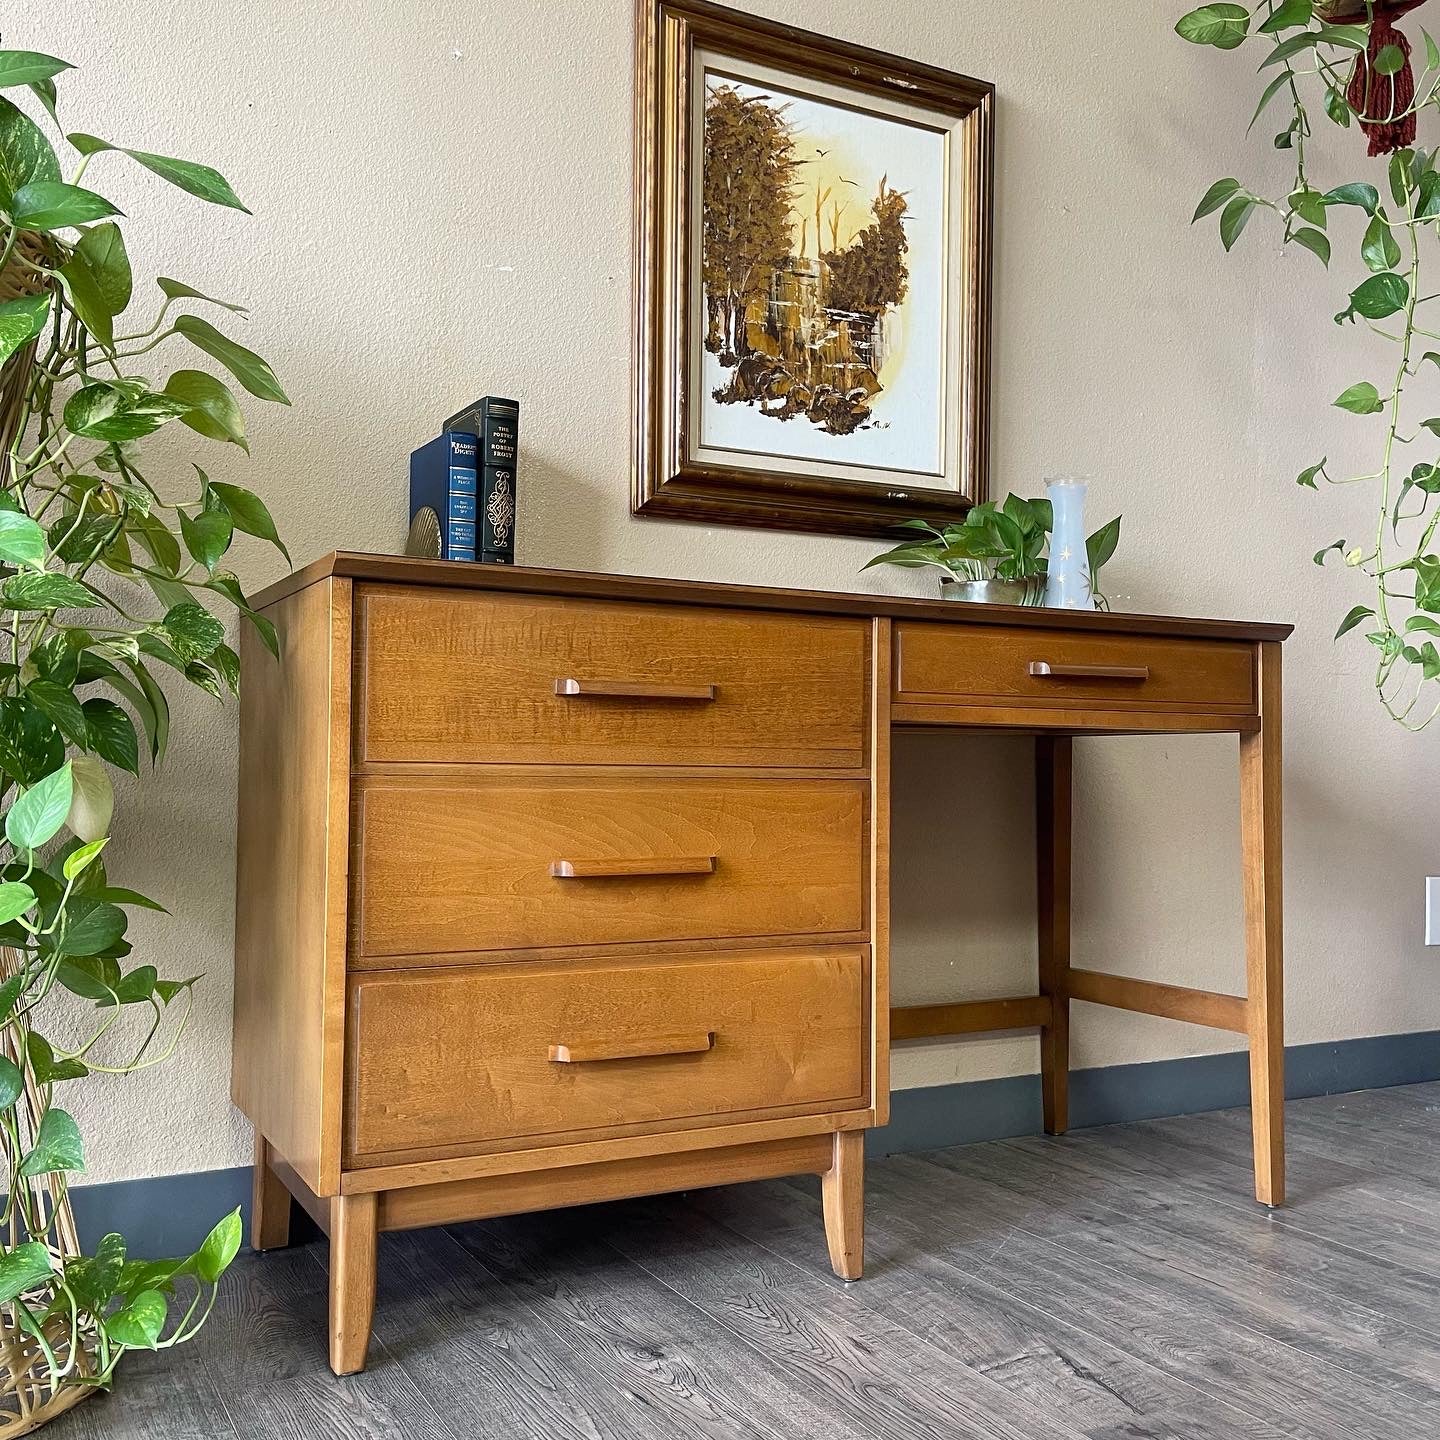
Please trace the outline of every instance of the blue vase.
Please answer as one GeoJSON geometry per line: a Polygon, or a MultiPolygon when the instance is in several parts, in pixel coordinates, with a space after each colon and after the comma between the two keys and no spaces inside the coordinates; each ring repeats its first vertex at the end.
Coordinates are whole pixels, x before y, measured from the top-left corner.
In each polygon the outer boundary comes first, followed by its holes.
{"type": "Polygon", "coordinates": [[[1095,609],[1086,543],[1086,534],[1083,511],[1087,484],[1085,477],[1063,476],[1047,480],[1046,486],[1052,509],[1052,529],[1049,546],[1045,603],[1048,608],[1095,609]]]}

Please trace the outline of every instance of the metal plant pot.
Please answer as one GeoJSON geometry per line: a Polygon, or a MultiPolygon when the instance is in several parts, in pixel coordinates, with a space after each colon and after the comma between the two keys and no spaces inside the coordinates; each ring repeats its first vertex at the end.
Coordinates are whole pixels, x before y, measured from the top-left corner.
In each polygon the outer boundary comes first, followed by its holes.
{"type": "Polygon", "coordinates": [[[940,579],[940,594],[942,599],[964,602],[1034,607],[1043,605],[1045,592],[1045,577],[1041,575],[1017,581],[996,579],[962,580],[947,576],[940,579]]]}

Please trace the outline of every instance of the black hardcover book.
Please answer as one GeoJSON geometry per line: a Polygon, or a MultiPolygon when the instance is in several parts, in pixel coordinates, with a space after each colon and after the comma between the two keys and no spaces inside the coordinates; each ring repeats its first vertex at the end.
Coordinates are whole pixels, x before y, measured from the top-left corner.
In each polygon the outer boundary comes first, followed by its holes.
{"type": "Polygon", "coordinates": [[[444,429],[464,431],[475,435],[483,441],[481,464],[515,467],[518,453],[518,401],[487,395],[446,420],[444,429]]]}
{"type": "Polygon", "coordinates": [[[480,547],[478,558],[482,563],[514,564],[514,531],[516,495],[514,466],[487,465],[483,467],[480,547]]]}
{"type": "Polygon", "coordinates": [[[479,515],[480,531],[477,558],[482,563],[513,564],[518,444],[518,401],[487,395],[446,420],[446,429],[473,433],[478,439],[480,474],[479,515]]]}

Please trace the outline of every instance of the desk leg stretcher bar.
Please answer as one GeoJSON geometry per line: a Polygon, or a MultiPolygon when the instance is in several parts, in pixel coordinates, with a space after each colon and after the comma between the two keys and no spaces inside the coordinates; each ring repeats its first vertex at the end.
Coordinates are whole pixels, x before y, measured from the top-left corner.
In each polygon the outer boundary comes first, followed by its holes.
{"type": "Polygon", "coordinates": [[[1240,734],[1241,822],[1248,994],[1239,996],[1071,967],[1070,958],[1071,739],[1041,734],[1036,743],[1039,995],[891,1009],[891,1040],[962,1036],[1030,1028],[1040,1030],[1044,1128],[1048,1134],[1063,1134],[1068,1126],[1069,1002],[1078,1000],[1237,1033],[1248,1036],[1256,1198],[1272,1208],[1284,1203],[1283,1058],[1283,1002],[1281,948],[1281,815],[1278,644],[1260,645],[1261,730],[1240,734]]]}

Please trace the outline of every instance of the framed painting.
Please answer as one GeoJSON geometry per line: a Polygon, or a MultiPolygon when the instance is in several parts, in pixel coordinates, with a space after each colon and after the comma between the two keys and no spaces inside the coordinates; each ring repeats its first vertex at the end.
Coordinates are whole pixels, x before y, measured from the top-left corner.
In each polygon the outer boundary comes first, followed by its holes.
{"type": "Polygon", "coordinates": [[[827,533],[884,534],[907,518],[952,519],[985,497],[987,480],[993,125],[991,84],[696,0],[637,0],[634,509],[636,514],[827,533]]]}

